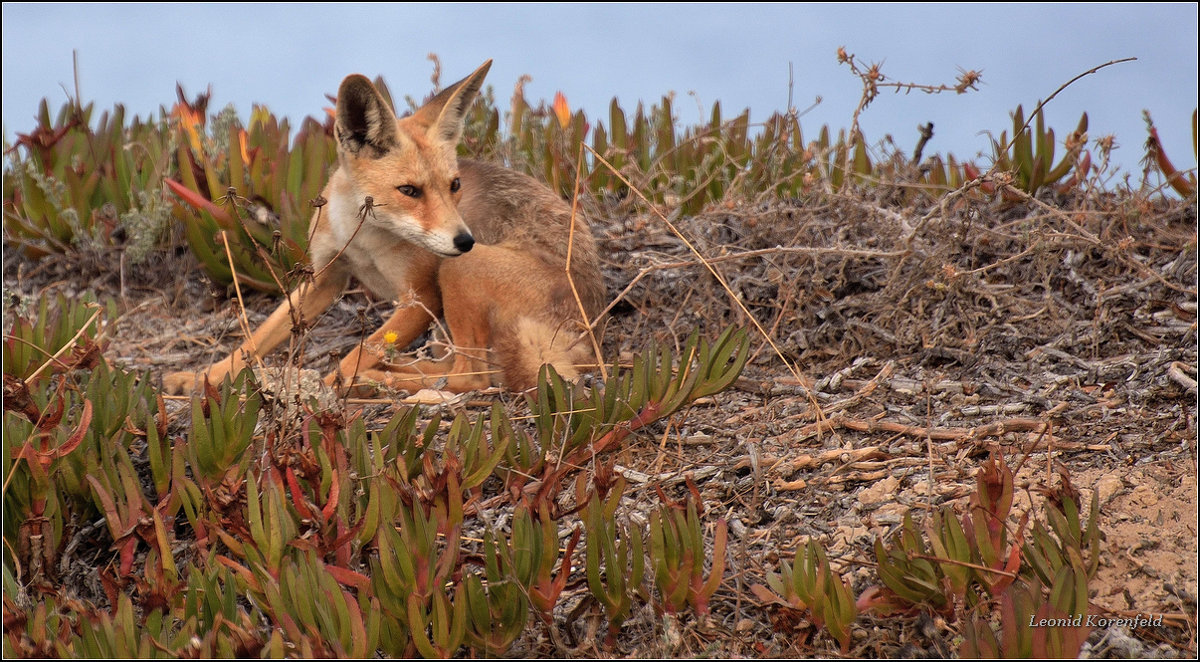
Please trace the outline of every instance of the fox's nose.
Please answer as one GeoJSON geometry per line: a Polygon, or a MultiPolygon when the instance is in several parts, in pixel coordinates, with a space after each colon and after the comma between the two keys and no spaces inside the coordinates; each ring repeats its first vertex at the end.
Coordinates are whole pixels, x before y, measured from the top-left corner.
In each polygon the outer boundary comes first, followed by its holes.
{"type": "Polygon", "coordinates": [[[462,254],[470,251],[474,245],[475,241],[472,235],[468,232],[462,232],[455,236],[453,242],[455,246],[462,254]]]}

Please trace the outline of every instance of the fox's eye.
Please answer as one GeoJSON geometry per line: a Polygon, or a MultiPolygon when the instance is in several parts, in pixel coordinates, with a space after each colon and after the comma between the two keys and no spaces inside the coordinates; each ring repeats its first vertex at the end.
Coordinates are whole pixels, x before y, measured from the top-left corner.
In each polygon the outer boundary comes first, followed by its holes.
{"type": "Polygon", "coordinates": [[[402,185],[396,187],[399,192],[408,197],[417,198],[421,196],[421,189],[411,185],[402,185]]]}
{"type": "Polygon", "coordinates": [[[450,192],[454,193],[458,192],[461,188],[461,183],[460,178],[455,177],[450,184],[450,192]]]}

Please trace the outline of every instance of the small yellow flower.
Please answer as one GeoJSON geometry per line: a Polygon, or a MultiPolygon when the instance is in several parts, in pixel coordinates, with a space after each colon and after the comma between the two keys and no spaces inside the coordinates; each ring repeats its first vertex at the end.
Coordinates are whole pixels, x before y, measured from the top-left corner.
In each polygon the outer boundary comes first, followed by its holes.
{"type": "Polygon", "coordinates": [[[393,331],[389,331],[385,333],[384,338],[385,342],[389,344],[393,344],[397,342],[398,338],[398,334],[393,331]]]}

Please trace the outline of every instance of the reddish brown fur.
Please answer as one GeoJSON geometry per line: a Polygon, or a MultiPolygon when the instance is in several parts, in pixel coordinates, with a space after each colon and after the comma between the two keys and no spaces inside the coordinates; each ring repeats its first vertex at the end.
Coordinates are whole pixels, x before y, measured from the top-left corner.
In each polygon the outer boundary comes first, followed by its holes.
{"type": "Polygon", "coordinates": [[[166,390],[178,392],[195,387],[203,374],[213,382],[245,366],[244,356],[260,357],[289,337],[294,307],[303,319],[312,320],[338,297],[352,275],[380,296],[406,301],[362,347],[351,352],[326,381],[344,386],[363,380],[405,389],[439,385],[451,391],[473,390],[497,382],[517,391],[534,385],[540,365],[549,362],[563,375],[574,376],[576,363],[591,361],[587,343],[579,343],[583,329],[580,303],[590,321],[601,309],[605,295],[593,238],[585,220],[576,216],[571,274],[580,299],[576,300],[567,278],[566,255],[572,212],[564,201],[532,178],[494,165],[455,158],[463,114],[477,93],[490,63],[445,90],[411,116],[398,121],[365,76],[348,76],[339,91],[337,122],[339,165],[322,194],[331,203],[315,214],[310,252],[317,277],[290,294],[266,322],[229,357],[200,373],[174,373],[165,377],[166,390]],[[404,347],[426,330],[434,316],[444,316],[457,352],[451,360],[401,367],[389,365],[370,348],[380,346],[386,334],[396,333],[395,345],[404,347]],[[368,196],[372,199],[371,211],[361,214],[368,196]]]}

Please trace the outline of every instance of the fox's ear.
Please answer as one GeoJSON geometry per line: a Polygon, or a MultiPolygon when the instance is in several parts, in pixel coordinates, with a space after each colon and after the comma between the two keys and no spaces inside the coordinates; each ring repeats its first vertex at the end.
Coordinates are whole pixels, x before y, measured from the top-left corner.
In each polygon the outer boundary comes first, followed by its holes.
{"type": "Polygon", "coordinates": [[[352,154],[357,154],[367,147],[369,156],[379,157],[398,144],[398,130],[394,112],[366,76],[354,74],[345,78],[339,89],[336,107],[335,134],[342,149],[352,154]]]}
{"type": "Polygon", "coordinates": [[[474,72],[463,79],[451,85],[439,93],[415,113],[414,117],[427,126],[431,138],[456,145],[461,138],[464,116],[478,95],[492,62],[488,60],[474,72]]]}

